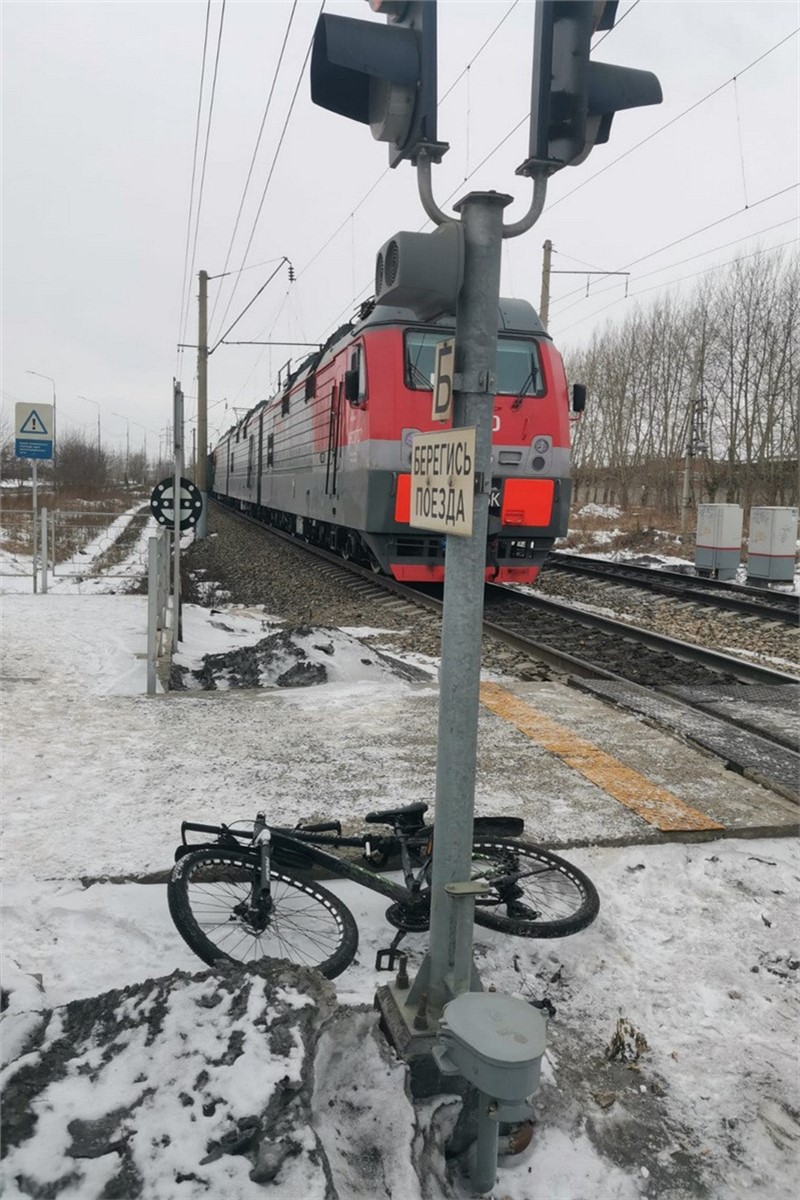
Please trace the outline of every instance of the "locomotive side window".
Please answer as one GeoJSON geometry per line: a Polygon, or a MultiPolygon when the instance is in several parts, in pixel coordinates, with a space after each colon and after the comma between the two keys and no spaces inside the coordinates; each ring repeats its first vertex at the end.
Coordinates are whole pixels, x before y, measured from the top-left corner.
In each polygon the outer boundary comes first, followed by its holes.
{"type": "Polygon", "coordinates": [[[252,486],[252,482],[254,462],[254,435],[250,434],[248,442],[247,485],[248,489],[252,486]]]}
{"type": "Polygon", "coordinates": [[[267,441],[266,460],[267,466],[272,466],[274,458],[274,436],[271,432],[267,437],[267,441]]]}
{"type": "Polygon", "coordinates": [[[358,345],[353,351],[350,357],[349,366],[345,373],[345,397],[351,404],[358,405],[365,404],[367,397],[366,368],[364,351],[362,345],[358,345]]]}
{"type": "MultiPolygon", "coordinates": [[[[538,345],[534,340],[502,338],[498,341],[498,348],[495,366],[496,394],[520,396],[544,396],[546,392],[538,345]]],[[[446,336],[446,331],[410,331],[406,333],[405,384],[410,390],[432,390],[432,379],[435,363],[435,345],[446,336]]]]}

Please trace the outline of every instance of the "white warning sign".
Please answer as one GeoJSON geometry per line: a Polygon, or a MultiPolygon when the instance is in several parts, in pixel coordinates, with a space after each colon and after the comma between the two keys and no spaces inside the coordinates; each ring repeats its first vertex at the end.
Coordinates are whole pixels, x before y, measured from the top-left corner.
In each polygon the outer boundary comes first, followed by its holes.
{"type": "Polygon", "coordinates": [[[460,536],[471,536],[473,523],[475,443],[475,427],[414,435],[412,441],[411,504],[410,524],[415,527],[460,536]]]}

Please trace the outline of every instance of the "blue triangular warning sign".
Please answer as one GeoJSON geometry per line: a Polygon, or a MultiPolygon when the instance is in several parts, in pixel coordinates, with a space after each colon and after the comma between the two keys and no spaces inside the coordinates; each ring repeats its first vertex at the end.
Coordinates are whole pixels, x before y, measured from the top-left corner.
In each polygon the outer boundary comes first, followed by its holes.
{"type": "Polygon", "coordinates": [[[48,431],[44,423],[35,409],[31,411],[20,428],[20,434],[36,434],[47,435],[48,431]]]}

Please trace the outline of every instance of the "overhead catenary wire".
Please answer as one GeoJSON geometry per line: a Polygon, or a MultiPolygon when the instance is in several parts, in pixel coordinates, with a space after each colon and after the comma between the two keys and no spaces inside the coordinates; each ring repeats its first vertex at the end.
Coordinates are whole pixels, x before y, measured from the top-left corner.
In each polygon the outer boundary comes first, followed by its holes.
{"type": "MultiPolygon", "coordinates": [[[[798,27],[752,61],[746,66],[658,128],[602,168],[556,199],[549,201],[547,206],[548,212],[653,139],[706,102],[724,88],[769,56],[800,31],[798,27]]],[[[521,118],[451,193],[444,200],[442,206],[448,203],[460,188],[486,164],[506,143],[529,118],[527,111],[521,118]]],[[[430,223],[426,221],[421,228],[430,223]]]]}
{"type": "Polygon", "coordinates": [[[621,24],[639,4],[641,0],[633,0],[631,6],[616,20],[612,29],[606,30],[603,34],[592,46],[593,51],[613,32],[617,30],[621,24]]]}
{"type": "MultiPolygon", "coordinates": [[[[200,130],[208,38],[211,4],[211,0],[207,0],[207,4],[199,90],[190,191],[189,206],[187,221],[183,277],[181,288],[181,305],[177,341],[181,342],[184,325],[184,312],[187,301],[187,282],[193,206],[200,130]]],[[[179,347],[177,352],[176,375],[180,374],[183,350],[179,347]]]]}
{"type": "MultiPolygon", "coordinates": [[[[224,324],[233,301],[238,285],[240,275],[246,263],[258,225],[272,178],[276,167],[296,101],[299,90],[313,46],[313,35],[302,63],[289,107],[267,177],[245,250],[224,312],[220,322],[220,327],[224,324]]],[[[321,1],[317,21],[322,14],[325,4],[325,0],[321,1]]]]}
{"type": "MultiPolygon", "coordinates": [[[[336,229],[298,272],[298,278],[307,271],[316,260],[347,225],[351,218],[362,206],[377,187],[390,172],[391,168],[387,166],[336,229]]],[[[440,107],[489,44],[519,2],[519,0],[512,0],[511,4],[500,20],[455,79],[447,90],[437,103],[437,109],[440,107]]]]}
{"type": "MultiPolygon", "coordinates": [[[[591,176],[569,192],[555,200],[548,208],[553,207],[602,174],[686,116],[690,114],[738,77],[740,77],[764,60],[798,33],[796,28],[755,58],[733,76],[725,80],[705,95],[701,97],[681,112],[652,132],[645,138],[591,176]]],[[[390,168],[386,168],[358,203],[330,236],[323,245],[302,268],[299,273],[303,273],[309,269],[312,264],[349,223],[353,215],[362,205],[388,173],[390,168]]],[[[469,173],[466,178],[468,179],[475,175],[481,168],[509,139],[529,117],[527,111],[521,119],[480,162],[469,173]]],[[[352,310],[359,300],[372,286],[371,279],[352,298],[338,316],[329,324],[328,329],[334,327],[347,312],[352,310]]],[[[623,17],[627,16],[640,1],[636,0],[634,4],[627,10],[623,17]]],[[[444,203],[447,203],[463,184],[462,182],[451,194],[444,203]]],[[[505,13],[499,24],[507,18],[514,5],[505,13]]],[[[686,235],[681,239],[677,239],[676,244],[692,235],[686,235]]],[[[460,77],[466,74],[468,68],[464,67],[460,77]]],[[[483,45],[489,44],[490,36],[483,45]]],[[[619,28],[619,20],[614,28],[619,28]]]]}
{"type": "Polygon", "coordinates": [[[247,304],[231,324],[208,351],[209,356],[214,352],[245,314],[252,306],[268,285],[275,277],[283,264],[288,263],[288,259],[284,257],[272,273],[247,304]]]}
{"type": "MultiPolygon", "coordinates": [[[[748,206],[744,206],[724,216],[702,226],[662,246],[618,267],[616,271],[625,271],[680,244],[712,229],[746,212],[750,212],[761,205],[788,193],[800,187],[800,183],[795,183],[768,195],[748,206]]],[[[562,304],[568,299],[584,291],[582,287],[567,293],[553,304],[562,304]]],[[[560,309],[562,313],[575,305],[570,305],[565,309],[560,309]]]]}
{"type": "MultiPolygon", "coordinates": [[[[678,261],[672,262],[636,277],[635,283],[676,268],[706,256],[756,238],[789,224],[797,224],[797,219],[793,217],[745,235],[678,261]]],[[[619,285],[613,284],[607,287],[598,289],[592,294],[595,299],[614,290],[619,285]]],[[[557,316],[562,316],[577,305],[573,304],[562,310],[557,316]]],[[[615,303],[619,300],[629,298],[630,293],[628,280],[628,290],[625,296],[616,298],[615,303]]],[[[669,283],[654,286],[670,286],[669,283]]],[[[653,290],[649,288],[639,290],[653,290]]]]}
{"type": "MultiPolygon", "coordinates": [[[[233,228],[223,268],[220,277],[226,275],[235,240],[253,173],[258,152],[261,142],[284,57],[297,6],[298,0],[294,0],[290,13],[261,121],[233,228]]],[[[208,324],[212,324],[221,292],[217,291],[208,324]]],[[[239,273],[246,268],[241,267],[239,273]]]]}
{"type": "MultiPolygon", "coordinates": [[[[222,0],[220,19],[218,31],[214,66],[202,166],[195,220],[195,228],[191,259],[191,264],[188,276],[189,286],[193,279],[200,220],[210,138],[220,57],[225,11],[227,0],[222,0]]],[[[184,343],[186,339],[186,326],[188,322],[190,304],[187,296],[183,325],[181,331],[180,342],[184,343]]]]}
{"type": "MultiPolygon", "coordinates": [[[[634,266],[665,251],[715,227],[745,212],[749,212],[760,205],[787,193],[800,187],[800,183],[796,183],[769,195],[755,202],[746,208],[739,209],[734,212],[705,225],[655,250],[651,251],[635,260],[618,268],[618,272],[625,271],[630,267],[634,266]]],[[[329,325],[328,329],[335,327],[345,314],[350,311],[358,301],[358,299],[373,285],[371,280],[356,294],[348,304],[329,325]]],[[[771,226],[764,230],[751,234],[744,235],[741,239],[736,239],[736,241],[744,241],[785,224],[790,222],[784,221],[771,226]]],[[[583,287],[573,290],[568,293],[558,301],[553,303],[559,303],[581,292],[582,301],[586,297],[583,294],[583,287]]],[[[670,263],[657,270],[640,277],[645,278],[652,274],[660,273],[673,268],[682,263],[670,263]]],[[[557,313],[552,314],[556,319],[558,315],[562,315],[576,305],[571,305],[557,313]]],[[[613,289],[610,287],[601,289],[593,294],[600,295],[613,289]]],[[[736,244],[735,241],[716,248],[716,250],[724,248],[728,245],[736,244]]],[[[619,297],[612,303],[617,303],[625,297],[619,297]]],[[[593,314],[587,314],[587,317],[581,319],[589,319],[593,314]]],[[[702,253],[711,253],[715,252],[713,249],[702,253]]],[[[598,313],[602,313],[606,308],[598,310],[598,313]]],[[[608,271],[609,276],[616,272],[608,271]]],[[[691,261],[691,259],[686,259],[681,262],[691,261]]],[[[701,257],[702,255],[692,256],[694,257],[701,257]]],[[[580,303],[581,301],[576,301],[575,304],[580,303]]],[[[793,220],[796,218],[791,218],[788,220],[793,220]]]]}
{"type": "Polygon", "coordinates": [[[647,292],[658,289],[665,290],[675,284],[728,267],[751,258],[777,251],[800,242],[800,238],[795,238],[771,247],[761,248],[746,255],[740,255],[735,258],[694,273],[671,280],[663,284],[656,284],[644,289],[629,293],[627,297],[618,297],[602,308],[580,318],[561,330],[560,335],[564,333],[585,321],[598,316],[625,299],[632,299],[647,292]]]}
{"type": "Polygon", "coordinates": [[[603,269],[598,267],[596,264],[590,264],[584,260],[578,259],[560,250],[553,246],[552,249],[552,254],[557,254],[561,257],[573,262],[581,266],[587,267],[591,271],[602,271],[603,269]]]}
{"type": "Polygon", "coordinates": [[[737,72],[688,107],[596,172],[548,205],[548,211],[563,202],[643,146],[699,107],[776,51],[800,31],[799,26],[737,72]]]}

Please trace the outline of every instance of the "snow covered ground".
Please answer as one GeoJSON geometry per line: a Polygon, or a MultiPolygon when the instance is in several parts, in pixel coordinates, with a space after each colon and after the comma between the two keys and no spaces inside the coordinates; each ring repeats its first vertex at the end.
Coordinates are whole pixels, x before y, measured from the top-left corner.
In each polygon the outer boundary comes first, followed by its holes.
{"type": "MultiPolygon", "coordinates": [[[[365,630],[329,631],[304,643],[323,665],[338,664],[325,683],[300,689],[195,691],[145,698],[145,598],[116,595],[117,579],[87,595],[5,593],[2,598],[4,739],[3,792],[3,986],[12,993],[4,1018],[4,1059],[13,1073],[24,1040],[25,1012],[183,970],[203,969],[171,926],[163,885],[93,881],[167,869],[183,816],[215,820],[251,815],[256,803],[267,801],[277,821],[317,816],[332,800],[341,819],[358,819],[365,810],[361,777],[379,774],[382,803],[406,803],[410,768],[432,780],[433,758],[413,762],[385,752],[387,730],[412,727],[436,680],[414,682],[393,672],[358,639],[365,630]],[[43,998],[32,975],[42,976],[43,998]]],[[[555,1005],[530,1148],[501,1165],[495,1200],[632,1200],[636,1197],[795,1200],[800,1182],[800,1096],[797,1089],[800,956],[797,924],[800,870],[795,839],[583,848],[567,855],[596,882],[602,903],[597,922],[577,936],[550,943],[511,939],[476,928],[475,955],[484,985],[528,999],[547,995],[555,1005]]],[[[370,1005],[381,978],[374,970],[375,951],[391,939],[381,898],[348,884],[332,884],[357,917],[361,945],[355,964],[335,981],[341,1004],[370,1005]]],[[[277,616],[253,610],[218,612],[187,610],[182,661],[193,668],[204,654],[254,642],[276,627],[277,616]]],[[[396,1072],[370,1081],[375,1153],[391,1157],[381,1138],[396,1138],[406,1104],[396,1072]]],[[[151,1193],[147,1199],[218,1197],[191,1180],[151,1193]]],[[[252,1200],[264,1190],[245,1178],[227,1189],[226,1200],[252,1200]]],[[[66,1173],[70,1163],[56,1146],[43,1169],[51,1181],[66,1173]]],[[[307,1200],[279,1176],[268,1188],[275,1200],[307,1200]]],[[[458,1169],[440,1196],[471,1196],[468,1180],[458,1169]]],[[[350,1181],[347,1200],[376,1200],[373,1184],[350,1181]]],[[[401,1173],[390,1174],[387,1196],[413,1200],[401,1173]]],[[[75,1112],[79,1083],[59,1090],[64,1117],[75,1112]]],[[[412,971],[425,951],[425,934],[409,938],[412,971]]],[[[103,1193],[99,1190],[53,1194],[89,1200],[103,1193]]],[[[22,1197],[13,1177],[6,1179],[6,1196],[22,1197]]],[[[492,811],[492,792],[482,796],[483,811],[492,811]]],[[[497,806],[507,793],[497,778],[497,806]]]]}

